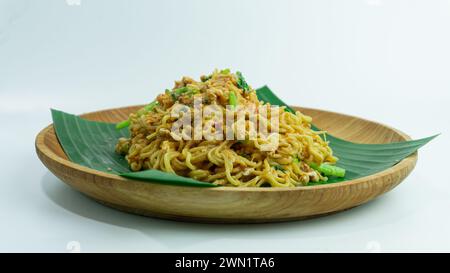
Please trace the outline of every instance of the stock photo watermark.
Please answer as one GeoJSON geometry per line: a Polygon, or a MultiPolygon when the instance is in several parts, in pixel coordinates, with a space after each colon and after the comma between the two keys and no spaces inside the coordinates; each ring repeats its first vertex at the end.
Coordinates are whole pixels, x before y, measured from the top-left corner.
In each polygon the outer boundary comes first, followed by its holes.
{"type": "Polygon", "coordinates": [[[367,242],[366,247],[366,251],[369,253],[381,253],[382,251],[381,243],[377,241],[374,240],[372,241],[367,242]]]}
{"type": "Polygon", "coordinates": [[[65,0],[66,4],[69,6],[80,6],[82,1],[80,0],[65,0]]]}
{"type": "Polygon", "coordinates": [[[66,250],[70,253],[81,253],[81,243],[78,241],[69,241],[66,245],[66,250]]]}

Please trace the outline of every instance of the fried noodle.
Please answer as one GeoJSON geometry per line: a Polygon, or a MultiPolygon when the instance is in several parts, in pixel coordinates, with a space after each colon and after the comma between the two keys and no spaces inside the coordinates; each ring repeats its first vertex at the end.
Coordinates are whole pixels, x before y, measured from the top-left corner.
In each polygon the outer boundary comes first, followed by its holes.
{"type": "MultiPolygon", "coordinates": [[[[171,131],[174,124],[180,117],[174,117],[171,112],[175,106],[184,105],[191,109],[190,115],[194,114],[194,98],[200,98],[203,105],[215,105],[220,108],[224,117],[229,110],[230,94],[234,93],[238,105],[244,107],[252,105],[258,107],[265,106],[271,109],[269,105],[258,100],[256,93],[251,87],[243,88],[238,75],[224,71],[215,71],[210,75],[201,77],[200,82],[184,76],[180,81],[176,81],[174,88],[156,97],[157,104],[149,111],[138,111],[130,115],[130,138],[120,138],[116,146],[116,152],[125,156],[132,171],[154,169],[224,186],[245,187],[259,187],[263,186],[280,187],[304,186],[311,182],[327,181],[327,177],[308,166],[312,162],[318,164],[327,163],[334,164],[337,160],[328,144],[321,136],[324,132],[315,131],[311,129],[312,118],[298,111],[294,114],[280,107],[273,113],[269,111],[267,117],[256,112],[256,120],[271,127],[271,115],[277,114],[279,118],[277,137],[279,142],[276,150],[265,151],[260,147],[269,141],[258,132],[255,138],[250,139],[248,131],[245,136],[247,140],[226,140],[226,129],[224,133],[224,140],[207,139],[195,140],[187,140],[171,131]],[[176,92],[183,89],[182,93],[176,92]]],[[[245,128],[248,129],[252,122],[249,115],[245,115],[245,128]]],[[[233,134],[236,134],[237,121],[232,125],[233,134]]],[[[202,116],[204,124],[212,117],[202,116]]]]}

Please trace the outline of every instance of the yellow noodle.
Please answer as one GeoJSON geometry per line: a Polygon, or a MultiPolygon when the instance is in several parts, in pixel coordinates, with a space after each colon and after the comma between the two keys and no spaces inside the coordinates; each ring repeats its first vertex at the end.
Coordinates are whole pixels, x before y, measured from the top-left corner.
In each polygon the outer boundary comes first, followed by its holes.
{"type": "MultiPolygon", "coordinates": [[[[200,95],[204,105],[217,105],[225,117],[226,107],[229,102],[230,93],[234,93],[239,105],[248,106],[253,104],[256,108],[265,105],[257,99],[256,92],[252,89],[245,91],[240,88],[235,74],[214,71],[207,80],[199,81],[186,77],[176,83],[174,89],[186,87],[191,93],[182,94],[175,98],[169,94],[162,94],[157,97],[158,104],[151,112],[139,111],[130,115],[130,138],[118,140],[116,151],[126,157],[132,171],[155,169],[188,177],[198,180],[225,186],[244,187],[259,187],[263,186],[280,187],[292,187],[306,185],[312,181],[324,181],[328,179],[309,167],[308,163],[312,162],[317,164],[328,163],[332,164],[337,161],[326,141],[320,137],[326,132],[316,132],[311,129],[312,118],[298,111],[294,113],[285,111],[283,106],[274,111],[266,104],[268,112],[266,117],[259,112],[255,114],[256,123],[254,125],[246,113],[244,126],[246,139],[250,137],[249,129],[256,124],[266,126],[269,132],[273,126],[271,117],[277,114],[279,118],[278,125],[278,147],[272,151],[264,151],[262,146],[270,141],[258,131],[255,139],[243,141],[235,140],[225,140],[226,128],[224,126],[224,140],[188,140],[189,133],[194,131],[194,122],[189,126],[181,130],[181,136],[170,131],[177,119],[171,116],[172,108],[178,104],[187,105],[193,114],[193,98],[200,95]]],[[[232,125],[232,133],[237,137],[238,125],[236,120],[232,125]]],[[[202,116],[202,125],[206,121],[206,117],[202,116]]]]}

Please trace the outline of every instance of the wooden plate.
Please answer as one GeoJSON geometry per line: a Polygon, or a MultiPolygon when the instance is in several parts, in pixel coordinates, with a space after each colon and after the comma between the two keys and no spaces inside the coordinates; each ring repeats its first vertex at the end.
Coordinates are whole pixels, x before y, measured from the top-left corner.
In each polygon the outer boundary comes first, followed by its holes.
{"type": "MultiPolygon", "coordinates": [[[[174,186],[128,180],[118,176],[101,172],[72,163],[67,158],[57,139],[52,124],[39,133],[36,139],[36,148],[38,156],[47,168],[64,182],[81,192],[108,206],[121,210],[142,215],[178,220],[202,222],[243,223],[271,222],[296,220],[333,213],[351,208],[367,202],[397,186],[413,169],[417,160],[417,152],[391,168],[376,174],[350,181],[326,185],[292,188],[234,188],[228,187],[206,188],[174,186]]],[[[363,143],[385,143],[410,140],[410,137],[399,131],[381,124],[355,117],[321,110],[305,108],[295,108],[313,117],[314,123],[331,134],[351,141],[363,143]]],[[[137,110],[140,106],[129,107],[102,111],[82,115],[82,117],[95,121],[116,122],[126,119],[129,113],[137,110]]]]}

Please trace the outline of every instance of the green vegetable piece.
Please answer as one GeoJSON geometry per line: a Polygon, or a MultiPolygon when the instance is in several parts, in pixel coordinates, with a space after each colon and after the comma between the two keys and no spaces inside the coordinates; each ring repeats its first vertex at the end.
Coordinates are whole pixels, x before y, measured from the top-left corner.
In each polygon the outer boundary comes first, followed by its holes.
{"type": "Polygon", "coordinates": [[[157,101],[153,101],[153,102],[147,105],[138,111],[138,116],[141,116],[146,114],[152,111],[156,105],[157,106],[159,103],[157,101]]]}
{"type": "Polygon", "coordinates": [[[171,95],[173,100],[175,101],[178,100],[179,96],[183,95],[182,94],[187,92],[190,91],[190,88],[186,87],[183,87],[176,89],[172,91],[171,95]]]}
{"type": "Polygon", "coordinates": [[[240,89],[244,90],[244,92],[250,91],[248,90],[250,89],[246,81],[241,72],[237,71],[236,74],[238,77],[237,84],[240,89]]]}
{"type": "Polygon", "coordinates": [[[276,170],[278,170],[284,172],[285,172],[285,169],[280,165],[273,165],[272,167],[276,170]]]}
{"type": "Polygon", "coordinates": [[[202,82],[205,82],[212,78],[212,75],[208,75],[206,76],[202,76],[201,79],[202,82]]]}
{"type": "Polygon", "coordinates": [[[327,176],[341,177],[345,177],[346,170],[342,168],[335,166],[327,164],[321,164],[320,166],[315,163],[310,163],[309,165],[314,169],[322,173],[327,176]]]}
{"type": "Polygon", "coordinates": [[[181,95],[181,94],[186,92],[189,91],[189,88],[185,86],[186,87],[182,87],[174,90],[173,93],[175,93],[177,95],[181,95]]]}
{"type": "Polygon", "coordinates": [[[228,69],[224,69],[220,71],[220,73],[226,75],[230,74],[230,69],[226,68],[228,69]]]}
{"type": "Polygon", "coordinates": [[[231,105],[233,109],[236,108],[237,104],[238,106],[237,98],[234,92],[232,90],[229,94],[229,105],[231,105]]]}
{"type": "Polygon", "coordinates": [[[130,120],[128,119],[129,120],[125,120],[116,124],[116,128],[117,130],[121,130],[122,129],[130,126],[130,120]]]}
{"type": "MultiPolygon", "coordinates": [[[[138,116],[140,116],[144,115],[153,110],[153,109],[158,103],[157,101],[153,101],[153,102],[144,107],[137,112],[138,116]]],[[[131,122],[129,118],[128,120],[123,121],[116,124],[116,129],[119,130],[123,129],[130,126],[131,122]]]]}

